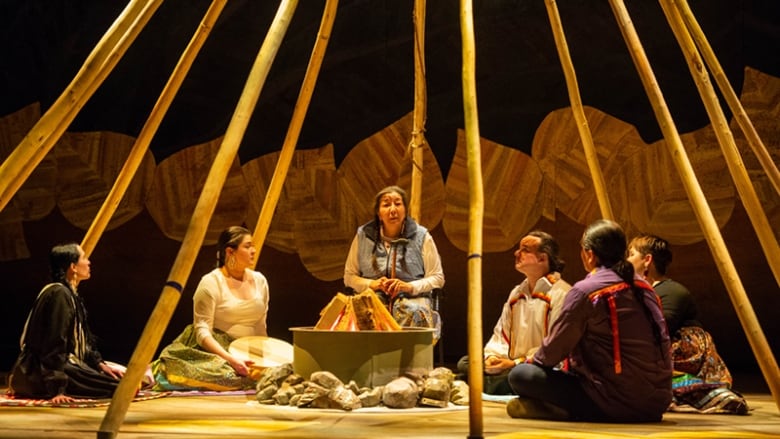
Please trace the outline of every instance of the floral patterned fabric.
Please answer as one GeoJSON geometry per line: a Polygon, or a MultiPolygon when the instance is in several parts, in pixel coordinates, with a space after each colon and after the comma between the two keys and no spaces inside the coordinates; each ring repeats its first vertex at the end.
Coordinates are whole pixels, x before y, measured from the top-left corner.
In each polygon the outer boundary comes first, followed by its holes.
{"type": "Polygon", "coordinates": [[[688,326],[679,330],[672,344],[672,353],[674,372],[672,387],[674,400],[669,410],[680,412],[721,413],[746,414],[748,410],[747,404],[743,397],[731,389],[733,379],[725,363],[717,352],[715,345],[710,334],[700,327],[688,326]]]}

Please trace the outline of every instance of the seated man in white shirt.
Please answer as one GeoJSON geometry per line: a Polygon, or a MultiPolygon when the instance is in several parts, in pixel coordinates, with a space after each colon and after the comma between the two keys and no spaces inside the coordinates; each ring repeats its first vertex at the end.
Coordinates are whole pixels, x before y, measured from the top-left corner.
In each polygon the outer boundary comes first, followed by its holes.
{"type": "MultiPolygon", "coordinates": [[[[513,394],[507,380],[508,373],[516,365],[531,357],[540,345],[551,323],[557,316],[564,298],[571,285],[561,279],[561,273],[566,263],[559,258],[559,247],[553,236],[541,231],[533,231],[521,239],[518,248],[514,253],[515,259],[515,269],[526,276],[522,283],[514,287],[510,293],[491,337],[483,349],[484,361],[484,380],[483,391],[488,394],[503,395],[513,394]]],[[[468,356],[458,361],[458,372],[468,374],[468,356]]]]}

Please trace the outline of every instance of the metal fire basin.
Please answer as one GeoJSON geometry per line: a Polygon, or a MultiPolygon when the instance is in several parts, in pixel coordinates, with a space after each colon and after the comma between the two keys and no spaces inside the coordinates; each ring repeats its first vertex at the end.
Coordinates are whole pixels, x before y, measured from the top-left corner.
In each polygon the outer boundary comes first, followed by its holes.
{"type": "Polygon", "coordinates": [[[315,371],[330,371],[346,384],[353,379],[359,387],[374,387],[386,384],[406,372],[426,375],[433,367],[433,340],[434,328],[404,328],[399,331],[380,331],[376,330],[344,331],[318,330],[311,327],[295,327],[290,329],[293,333],[293,371],[306,379],[315,371]]]}

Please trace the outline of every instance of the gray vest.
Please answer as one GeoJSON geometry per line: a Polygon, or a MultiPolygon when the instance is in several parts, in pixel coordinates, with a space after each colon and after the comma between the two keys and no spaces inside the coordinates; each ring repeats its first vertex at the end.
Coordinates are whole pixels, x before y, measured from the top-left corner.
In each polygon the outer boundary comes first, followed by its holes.
{"type": "Polygon", "coordinates": [[[372,221],[359,227],[357,232],[358,240],[358,255],[360,275],[366,278],[376,279],[384,276],[391,279],[394,265],[395,277],[406,282],[423,278],[425,274],[422,253],[422,246],[427,233],[427,229],[419,225],[412,219],[407,217],[405,221],[404,231],[401,238],[391,241],[389,249],[387,249],[380,236],[376,221],[372,221]]]}

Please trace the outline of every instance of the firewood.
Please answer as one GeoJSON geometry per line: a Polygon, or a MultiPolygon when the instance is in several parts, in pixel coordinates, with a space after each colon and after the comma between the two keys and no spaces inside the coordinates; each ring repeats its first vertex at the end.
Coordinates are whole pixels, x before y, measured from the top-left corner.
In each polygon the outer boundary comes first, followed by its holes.
{"type": "Polygon", "coordinates": [[[320,329],[329,330],[334,329],[343,314],[348,302],[350,301],[349,297],[340,292],[333,297],[329,303],[320,313],[320,318],[315,327],[315,329],[320,329]]]}
{"type": "Polygon", "coordinates": [[[378,323],[374,316],[377,311],[371,298],[370,294],[365,293],[363,293],[356,295],[351,298],[352,308],[354,311],[357,326],[359,330],[374,330],[378,329],[378,323]]]}
{"type": "Polygon", "coordinates": [[[368,290],[370,292],[370,296],[374,304],[375,314],[375,318],[378,322],[381,330],[401,330],[401,326],[396,322],[387,308],[381,301],[374,291],[368,290]]]}

